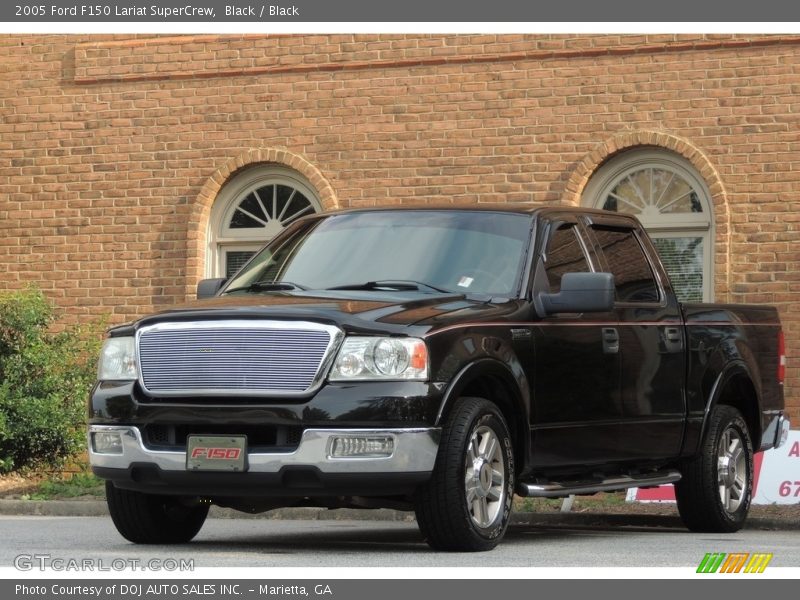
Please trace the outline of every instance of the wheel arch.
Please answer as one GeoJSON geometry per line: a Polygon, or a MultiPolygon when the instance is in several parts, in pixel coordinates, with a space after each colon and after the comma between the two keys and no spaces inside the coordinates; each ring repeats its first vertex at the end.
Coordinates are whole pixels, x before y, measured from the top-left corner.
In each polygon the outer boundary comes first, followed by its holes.
{"type": "Polygon", "coordinates": [[[742,415],[748,427],[754,448],[760,448],[762,434],[761,413],[761,401],[752,374],[744,361],[733,361],[719,374],[710,391],[705,409],[700,440],[706,435],[710,413],[716,405],[727,405],[736,408],[742,415]]]}
{"type": "Polygon", "coordinates": [[[445,392],[436,417],[436,424],[441,425],[447,417],[456,400],[461,397],[482,397],[496,404],[503,415],[511,434],[516,458],[516,471],[520,472],[527,465],[530,448],[530,427],[529,423],[530,405],[530,395],[524,391],[528,389],[526,380],[522,382],[518,381],[518,377],[525,377],[521,373],[517,377],[508,366],[494,359],[484,358],[473,362],[463,367],[452,380],[445,392]]]}

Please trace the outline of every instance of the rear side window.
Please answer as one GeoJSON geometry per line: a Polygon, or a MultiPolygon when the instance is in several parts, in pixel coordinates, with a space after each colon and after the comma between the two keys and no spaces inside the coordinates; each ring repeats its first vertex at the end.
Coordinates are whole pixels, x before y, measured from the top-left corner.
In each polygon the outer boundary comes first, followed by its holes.
{"type": "Polygon", "coordinates": [[[577,236],[574,224],[563,224],[551,235],[546,252],[545,269],[549,284],[551,293],[556,293],[560,291],[561,279],[565,273],[576,272],[590,272],[589,265],[577,236]]]}
{"type": "Polygon", "coordinates": [[[617,302],[655,303],[659,301],[658,286],[642,247],[632,230],[625,229],[592,227],[593,232],[605,257],[607,266],[615,278],[616,298],[617,302]]]}

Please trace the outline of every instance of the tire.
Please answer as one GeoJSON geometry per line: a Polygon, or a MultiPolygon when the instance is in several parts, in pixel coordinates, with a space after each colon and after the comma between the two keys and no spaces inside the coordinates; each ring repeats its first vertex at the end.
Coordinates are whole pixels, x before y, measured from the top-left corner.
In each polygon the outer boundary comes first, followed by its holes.
{"type": "Polygon", "coordinates": [[[749,511],[753,485],[753,447],[748,428],[741,414],[735,407],[719,405],[712,409],[709,419],[707,433],[701,447],[700,454],[685,464],[681,470],[683,478],[675,484],[676,499],[681,519],[688,529],[695,532],[722,533],[738,531],[743,525],[749,511]]]}
{"type": "Polygon", "coordinates": [[[507,528],[511,511],[514,486],[514,452],[507,425],[497,406],[483,398],[460,398],[445,422],[433,473],[430,480],[418,490],[415,500],[415,511],[420,530],[429,545],[436,550],[471,552],[491,550],[501,541],[507,528]]]}
{"type": "Polygon", "coordinates": [[[116,488],[111,481],[106,481],[107,503],[112,520],[119,533],[126,539],[132,542],[142,544],[174,544],[187,542],[194,538],[203,525],[209,510],[209,504],[201,504],[190,506],[184,504],[176,497],[148,494],[116,488]]]}

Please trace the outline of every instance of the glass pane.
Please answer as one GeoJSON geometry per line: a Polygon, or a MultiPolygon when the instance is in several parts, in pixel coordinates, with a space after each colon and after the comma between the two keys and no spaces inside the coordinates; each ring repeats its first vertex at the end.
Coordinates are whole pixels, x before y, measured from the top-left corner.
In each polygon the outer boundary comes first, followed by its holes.
{"type": "Polygon", "coordinates": [[[605,256],[605,261],[615,278],[616,296],[619,302],[659,302],[658,287],[643,250],[632,231],[623,229],[609,229],[593,227],[594,233],[605,256]]]}
{"type": "Polygon", "coordinates": [[[654,238],[653,242],[659,253],[662,262],[671,279],[674,290],[679,300],[683,302],[703,302],[703,237],[687,237],[671,238],[654,238]]]}
{"type": "Polygon", "coordinates": [[[272,198],[271,193],[271,186],[267,188],[262,188],[258,190],[258,194],[261,201],[260,203],[253,192],[249,194],[240,202],[239,207],[251,214],[256,218],[264,221],[268,220],[267,215],[262,207],[262,202],[264,207],[268,207],[271,203],[272,198]]]}
{"type": "Polygon", "coordinates": [[[267,247],[230,283],[231,287],[244,287],[258,281],[288,281],[316,290],[347,286],[357,286],[377,281],[421,282],[421,293],[432,293],[425,285],[454,292],[505,296],[516,291],[530,234],[530,215],[497,212],[488,219],[486,214],[471,211],[397,210],[333,214],[310,222],[294,230],[290,238],[283,238],[279,246],[267,247]]]}
{"type": "Polygon", "coordinates": [[[229,227],[234,229],[251,228],[264,228],[263,224],[247,215],[238,209],[234,211],[229,227]]]}
{"type": "Polygon", "coordinates": [[[225,254],[225,277],[230,278],[256,253],[254,251],[227,251],[225,254]]]}
{"type": "Polygon", "coordinates": [[[611,191],[606,201],[607,209],[636,215],[640,214],[647,205],[647,200],[642,189],[637,184],[638,177],[636,173],[632,173],[617,184],[611,191]]]}
{"type": "Polygon", "coordinates": [[[258,200],[254,194],[250,193],[240,202],[237,208],[233,213],[229,227],[234,229],[249,228],[263,228],[267,218],[258,200]]]}
{"type": "Polygon", "coordinates": [[[676,176],[671,179],[670,184],[663,188],[657,201],[657,207],[661,213],[675,213],[702,212],[702,207],[696,194],[689,184],[682,178],[676,176]]]}
{"type": "Polygon", "coordinates": [[[281,196],[279,187],[278,206],[282,224],[287,225],[293,220],[313,211],[313,207],[310,201],[299,191],[289,188],[285,188],[286,192],[284,194],[286,201],[281,206],[281,196]],[[295,192],[291,197],[291,201],[289,201],[289,195],[287,192],[295,192]]]}
{"type": "Polygon", "coordinates": [[[616,198],[612,195],[608,195],[602,207],[603,210],[607,210],[611,211],[618,212],[618,203],[616,198]]]}
{"type": "Polygon", "coordinates": [[[548,245],[545,268],[551,293],[556,293],[560,292],[561,278],[565,273],[574,272],[589,272],[588,263],[574,231],[574,226],[566,225],[559,228],[553,235],[548,245]]]}
{"type": "Polygon", "coordinates": [[[652,169],[642,169],[631,173],[628,177],[628,186],[629,190],[627,196],[635,200],[635,204],[646,206],[652,203],[653,193],[652,187],[653,177],[652,169]]]}

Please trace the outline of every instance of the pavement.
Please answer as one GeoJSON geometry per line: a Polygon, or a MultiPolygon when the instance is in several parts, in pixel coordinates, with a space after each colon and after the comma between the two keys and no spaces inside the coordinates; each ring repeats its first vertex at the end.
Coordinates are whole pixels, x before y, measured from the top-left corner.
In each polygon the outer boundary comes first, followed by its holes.
{"type": "MultiPolygon", "coordinates": [[[[514,512],[512,516],[512,524],[577,527],[640,527],[683,528],[680,518],[672,515],[571,512],[514,512]]],[[[361,521],[414,522],[414,513],[387,509],[340,509],[332,510],[321,508],[283,508],[257,514],[250,514],[213,506],[209,518],[226,519],[258,519],[304,521],[361,521]]],[[[89,517],[104,517],[109,515],[105,500],[57,500],[41,501],[0,499],[0,515],[14,516],[89,517]]],[[[800,531],[800,521],[751,516],[745,522],[745,530],[800,531]]]]}
{"type": "MultiPolygon", "coordinates": [[[[393,567],[420,568],[414,576],[440,576],[432,567],[469,569],[462,574],[482,578],[509,578],[508,567],[523,567],[514,577],[530,577],[532,567],[684,567],[686,576],[694,576],[698,564],[708,552],[773,554],[769,567],[797,567],[800,563],[800,534],[795,531],[760,531],[749,529],[726,535],[692,533],[683,528],[511,524],[502,543],[493,552],[473,553],[436,552],[427,547],[414,521],[208,519],[196,538],[189,544],[168,545],[130,544],[119,535],[109,519],[93,517],[0,516],[0,566],[13,566],[18,557],[45,556],[47,561],[102,561],[108,571],[110,561],[137,559],[142,569],[162,569],[167,559],[190,559],[195,567],[259,567],[251,576],[266,583],[290,577],[286,570],[267,570],[263,568],[299,567],[294,576],[311,577],[317,568],[335,568],[338,576],[351,576],[338,568],[393,567]]],[[[781,599],[797,596],[791,590],[778,595],[781,599]]],[[[278,600],[289,596],[271,595],[265,600],[278,600]]],[[[426,589],[419,597],[437,596],[426,589]]],[[[82,577],[102,576],[83,571],[82,577]]],[[[153,575],[136,572],[143,577],[153,575]]]]}

